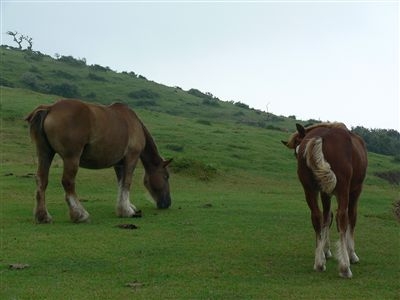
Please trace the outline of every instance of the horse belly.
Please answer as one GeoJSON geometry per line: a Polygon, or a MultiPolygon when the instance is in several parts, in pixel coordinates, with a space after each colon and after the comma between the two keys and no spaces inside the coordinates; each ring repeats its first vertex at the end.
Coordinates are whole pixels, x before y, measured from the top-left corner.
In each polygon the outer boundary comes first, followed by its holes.
{"type": "Polygon", "coordinates": [[[81,156],[80,161],[80,166],[86,168],[93,169],[97,169],[108,168],[113,166],[117,164],[122,160],[125,155],[126,151],[124,146],[118,146],[100,142],[86,145],[81,156]]]}

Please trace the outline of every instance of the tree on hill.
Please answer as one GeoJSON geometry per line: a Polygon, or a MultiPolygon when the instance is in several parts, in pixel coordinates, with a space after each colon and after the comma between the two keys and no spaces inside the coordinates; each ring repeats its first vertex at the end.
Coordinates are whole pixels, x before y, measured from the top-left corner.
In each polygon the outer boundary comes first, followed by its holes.
{"type": "Polygon", "coordinates": [[[33,38],[30,37],[26,35],[20,34],[16,31],[15,32],[11,31],[7,31],[7,34],[13,37],[14,43],[15,41],[18,45],[18,47],[21,51],[23,41],[25,41],[28,43],[27,50],[32,50],[33,42],[33,38]]]}
{"type": "Polygon", "coordinates": [[[24,40],[28,43],[28,46],[27,48],[30,52],[32,49],[33,43],[33,39],[31,37],[27,36],[23,36],[25,35],[22,36],[24,40]]]}
{"type": "Polygon", "coordinates": [[[17,31],[13,32],[11,31],[7,31],[7,34],[13,37],[14,43],[15,41],[18,45],[18,48],[21,49],[22,49],[22,43],[24,39],[23,40],[23,35],[20,35],[17,31]],[[16,36],[19,35],[18,37],[16,36]]]}

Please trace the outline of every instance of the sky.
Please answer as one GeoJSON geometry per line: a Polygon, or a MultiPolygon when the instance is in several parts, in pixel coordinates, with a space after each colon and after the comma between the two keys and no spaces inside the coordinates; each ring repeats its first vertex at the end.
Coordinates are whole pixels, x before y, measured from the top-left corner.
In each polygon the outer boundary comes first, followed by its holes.
{"type": "Polygon", "coordinates": [[[1,44],[16,46],[6,31],[15,31],[33,38],[33,49],[52,56],[57,54],[86,59],[87,63],[107,66],[116,71],[132,71],[156,82],[169,86],[178,86],[185,90],[193,88],[210,93],[224,101],[240,101],[252,107],[278,115],[293,116],[301,120],[342,121],[349,127],[362,126],[368,128],[393,129],[400,131],[399,78],[399,1],[205,1],[35,1],[1,0],[1,44]]]}

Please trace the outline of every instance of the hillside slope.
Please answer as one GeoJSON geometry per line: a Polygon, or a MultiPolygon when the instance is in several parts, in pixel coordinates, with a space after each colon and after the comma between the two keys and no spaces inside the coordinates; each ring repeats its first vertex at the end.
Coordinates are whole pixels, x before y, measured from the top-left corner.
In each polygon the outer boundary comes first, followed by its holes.
{"type": "Polygon", "coordinates": [[[134,108],[143,108],[150,111],[162,112],[173,115],[206,121],[229,122],[265,128],[285,129],[294,128],[295,120],[278,116],[249,108],[246,104],[221,101],[209,93],[204,93],[194,88],[186,92],[178,87],[170,87],[148,80],[144,77],[133,72],[127,72],[117,73],[109,68],[96,65],[87,66],[85,61],[68,56],[61,56],[57,59],[39,52],[26,51],[1,46],[0,85],[11,87],[24,88],[43,93],[57,95],[69,98],[79,98],[83,100],[107,104],[116,101],[127,103],[134,108]]]}
{"type": "MultiPolygon", "coordinates": [[[[85,59],[77,59],[70,56],[58,56],[54,58],[39,52],[17,49],[2,45],[0,49],[0,86],[26,89],[50,95],[57,95],[56,99],[61,97],[72,98],[78,98],[88,101],[106,104],[114,102],[123,102],[135,109],[139,109],[192,119],[203,124],[221,123],[239,125],[247,125],[259,128],[288,132],[293,131],[297,122],[303,125],[320,122],[316,120],[300,121],[294,117],[288,118],[253,109],[241,102],[231,102],[222,101],[208,92],[204,93],[194,88],[185,91],[178,87],[170,87],[148,80],[144,77],[133,72],[116,72],[107,67],[96,65],[87,65],[85,59]]],[[[358,127],[353,129],[364,138],[370,151],[393,156],[399,161],[400,133],[394,130],[367,129],[363,127],[358,127]]]]}

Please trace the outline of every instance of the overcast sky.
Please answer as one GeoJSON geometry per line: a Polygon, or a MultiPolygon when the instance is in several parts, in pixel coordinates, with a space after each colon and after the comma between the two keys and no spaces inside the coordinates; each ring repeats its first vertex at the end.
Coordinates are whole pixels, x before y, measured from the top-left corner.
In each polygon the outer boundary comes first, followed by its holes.
{"type": "Polygon", "coordinates": [[[1,1],[1,44],[16,45],[6,31],[17,31],[33,38],[33,49],[53,56],[57,53],[86,59],[88,64],[99,64],[117,71],[133,71],[151,80],[170,86],[178,86],[186,90],[194,88],[211,93],[222,100],[240,101],[258,109],[285,116],[293,115],[302,120],[341,121],[348,125],[400,130],[399,83],[399,1],[216,1],[65,1],[1,1]]]}

